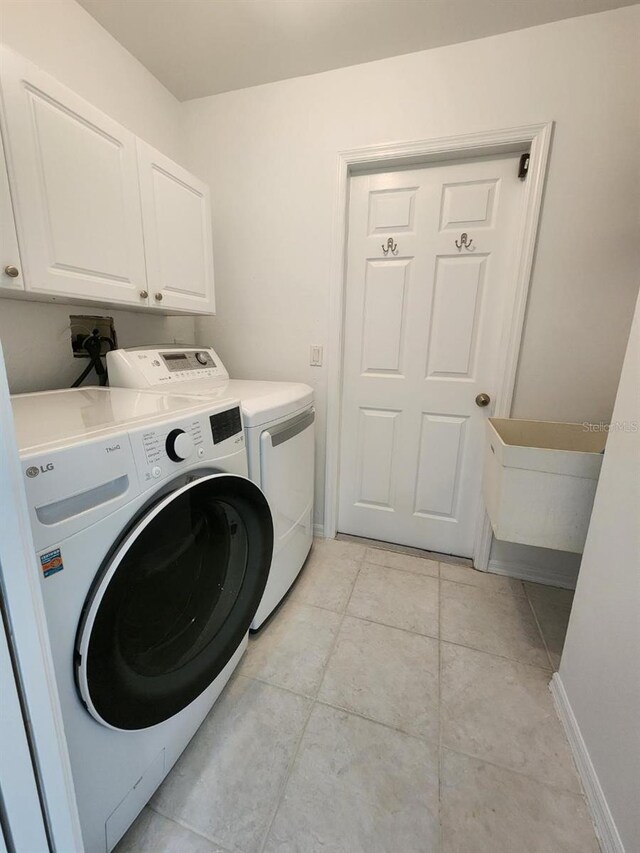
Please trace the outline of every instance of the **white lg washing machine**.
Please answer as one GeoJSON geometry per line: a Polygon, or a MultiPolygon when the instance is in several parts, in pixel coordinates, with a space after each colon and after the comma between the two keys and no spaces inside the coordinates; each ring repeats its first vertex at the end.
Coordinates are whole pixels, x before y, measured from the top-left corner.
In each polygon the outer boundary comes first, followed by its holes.
{"type": "Polygon", "coordinates": [[[169,771],[216,700],[246,647],[249,627],[264,593],[272,554],[273,527],[270,509],[260,489],[249,480],[240,402],[119,389],[81,388],[74,390],[17,395],[12,400],[47,619],[86,853],[103,853],[112,849],[169,771]]]}
{"type": "Polygon", "coordinates": [[[274,610],[290,588],[300,571],[311,548],[313,536],[314,458],[314,428],[313,389],[305,384],[287,382],[232,380],[217,354],[212,348],[178,346],[121,349],[108,353],[107,362],[110,385],[208,396],[214,399],[220,396],[238,397],[241,401],[248,453],[249,477],[263,490],[270,504],[274,520],[274,556],[267,586],[252,627],[255,631],[274,610]]]}

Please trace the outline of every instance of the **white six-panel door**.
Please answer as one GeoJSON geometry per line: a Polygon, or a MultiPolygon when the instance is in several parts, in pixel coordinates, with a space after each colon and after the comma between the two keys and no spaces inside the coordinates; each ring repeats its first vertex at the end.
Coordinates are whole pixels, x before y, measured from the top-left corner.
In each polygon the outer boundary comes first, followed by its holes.
{"type": "Polygon", "coordinates": [[[17,207],[16,215],[24,276],[31,292],[75,298],[93,296],[119,303],[146,304],[146,275],[135,140],[134,135],[51,77],[9,50],[1,52],[2,72],[2,93],[5,115],[5,141],[17,207]]]}
{"type": "Polygon", "coordinates": [[[481,505],[481,474],[485,420],[491,411],[498,385],[504,316],[510,309],[519,226],[524,194],[523,183],[517,177],[518,155],[495,158],[479,158],[418,169],[357,176],[351,178],[346,292],[338,530],[348,533],[467,557],[471,557],[481,505]],[[489,394],[493,403],[482,409],[474,400],[481,393],[489,394]]]}

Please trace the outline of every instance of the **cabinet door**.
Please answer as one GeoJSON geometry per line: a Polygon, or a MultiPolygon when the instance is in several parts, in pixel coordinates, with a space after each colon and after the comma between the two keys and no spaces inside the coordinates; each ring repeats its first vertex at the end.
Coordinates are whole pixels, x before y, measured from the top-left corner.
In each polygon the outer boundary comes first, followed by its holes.
{"type": "Polygon", "coordinates": [[[4,156],[2,141],[0,136],[0,292],[5,291],[24,292],[24,284],[19,253],[15,223],[4,156]]]}
{"type": "Polygon", "coordinates": [[[208,186],[146,143],[138,140],[139,169],[143,222],[150,300],[165,310],[187,311],[191,313],[215,313],[210,198],[208,186]]]}
{"type": "Polygon", "coordinates": [[[145,263],[134,135],[17,54],[4,49],[1,55],[3,96],[9,178],[12,186],[26,288],[30,293],[124,304],[147,304],[145,263]]]}

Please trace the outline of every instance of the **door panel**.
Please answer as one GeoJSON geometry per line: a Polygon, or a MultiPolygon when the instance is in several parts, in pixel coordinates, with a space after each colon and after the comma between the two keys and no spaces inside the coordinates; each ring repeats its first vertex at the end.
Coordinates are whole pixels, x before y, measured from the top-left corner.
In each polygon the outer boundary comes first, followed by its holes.
{"type": "Polygon", "coordinates": [[[339,531],[470,557],[479,513],[484,421],[491,411],[476,407],[475,395],[485,391],[495,398],[501,366],[503,316],[510,313],[519,219],[524,195],[522,182],[517,178],[518,155],[446,163],[421,169],[358,176],[351,179],[345,323],[340,479],[339,531]]]}
{"type": "Polygon", "coordinates": [[[17,202],[17,221],[25,278],[31,291],[105,300],[123,304],[145,304],[146,277],[134,135],[34,66],[9,51],[2,51],[3,89],[7,137],[6,144],[17,202]]]}
{"type": "Polygon", "coordinates": [[[359,438],[360,451],[358,463],[358,496],[357,501],[360,506],[368,506],[376,509],[393,510],[393,472],[396,453],[397,425],[400,413],[396,411],[384,411],[361,408],[359,438]]]}
{"type": "Polygon", "coordinates": [[[383,190],[371,192],[369,207],[369,233],[374,234],[391,231],[396,232],[404,232],[412,230],[415,211],[415,202],[417,187],[410,187],[396,191],[383,190]]]}
{"type": "Polygon", "coordinates": [[[145,247],[151,301],[164,309],[174,309],[202,313],[214,313],[213,258],[209,190],[207,186],[174,162],[142,141],[138,140],[138,151],[145,247]]]}
{"type": "Polygon", "coordinates": [[[444,185],[442,191],[442,204],[441,229],[458,229],[473,225],[474,227],[491,226],[498,180],[484,182],[469,182],[444,185]]]}
{"type": "Polygon", "coordinates": [[[464,417],[438,415],[424,413],[422,417],[421,433],[416,486],[416,496],[414,512],[423,515],[434,515],[453,518],[456,514],[456,500],[460,475],[460,466],[466,421],[464,417]]]}
{"type": "Polygon", "coordinates": [[[406,260],[384,261],[369,261],[367,265],[363,322],[362,373],[402,373],[402,347],[404,335],[405,296],[409,265],[406,260]]]}
{"type": "Polygon", "coordinates": [[[431,319],[431,329],[428,337],[427,376],[445,376],[449,378],[472,378],[475,356],[484,270],[486,265],[486,257],[453,256],[436,258],[431,319]]]}

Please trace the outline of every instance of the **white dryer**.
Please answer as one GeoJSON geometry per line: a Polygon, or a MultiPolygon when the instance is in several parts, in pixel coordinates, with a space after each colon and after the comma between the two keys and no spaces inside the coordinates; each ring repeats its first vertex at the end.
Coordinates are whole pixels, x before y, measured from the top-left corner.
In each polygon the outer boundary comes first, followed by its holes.
{"type": "Polygon", "coordinates": [[[12,400],[47,620],[86,853],[103,853],[112,849],[169,771],[215,701],[246,648],[248,631],[265,588],[272,554],[273,528],[268,501],[249,477],[239,402],[118,389],[81,388],[72,390],[13,396],[12,400]]]}
{"type": "Polygon", "coordinates": [[[107,354],[107,363],[110,385],[208,396],[213,398],[229,396],[240,399],[244,420],[250,478],[262,489],[270,504],[274,521],[274,554],[269,578],[261,604],[251,627],[256,631],[284,597],[299,573],[311,548],[313,535],[314,465],[315,454],[313,392],[312,387],[301,383],[229,379],[229,374],[214,349],[177,346],[122,348],[107,354]]]}

